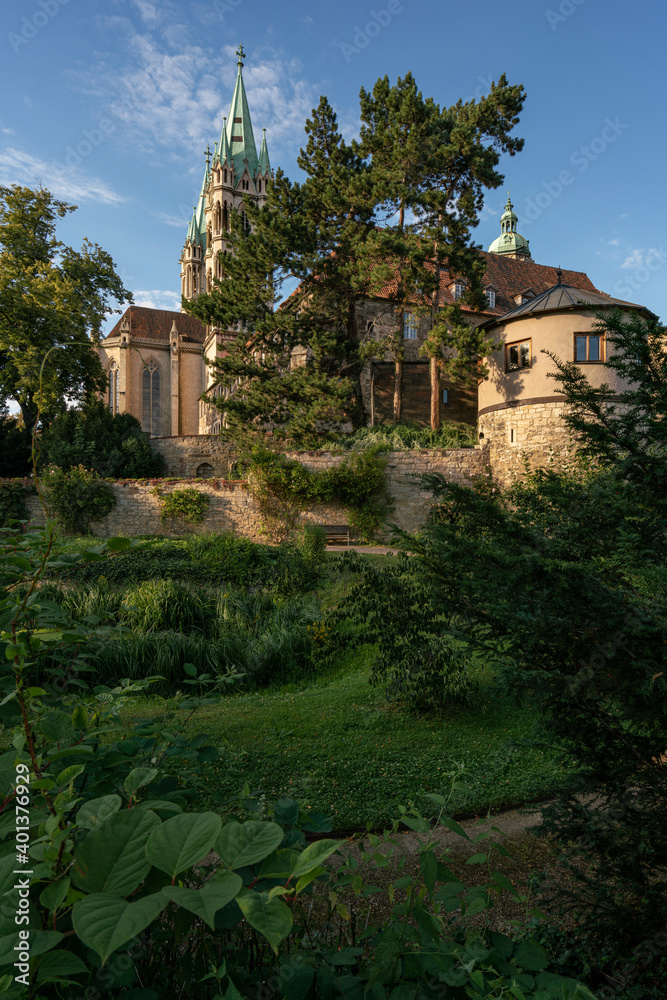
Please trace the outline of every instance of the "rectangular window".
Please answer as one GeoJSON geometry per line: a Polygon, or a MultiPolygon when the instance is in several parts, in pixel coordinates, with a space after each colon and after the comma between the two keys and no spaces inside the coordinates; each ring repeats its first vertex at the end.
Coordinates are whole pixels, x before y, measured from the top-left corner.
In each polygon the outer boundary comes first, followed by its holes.
{"type": "Polygon", "coordinates": [[[457,282],[454,287],[454,297],[457,302],[463,295],[464,293],[464,284],[457,282]]]}
{"type": "Polygon", "coordinates": [[[415,340],[417,339],[417,335],[418,323],[416,318],[413,314],[406,312],[404,315],[404,339],[415,340]]]}
{"type": "Polygon", "coordinates": [[[598,334],[575,334],[575,348],[574,352],[575,356],[575,361],[579,363],[596,362],[601,362],[604,360],[603,353],[603,337],[598,334]]]}
{"type": "Polygon", "coordinates": [[[487,290],[486,293],[487,303],[490,308],[495,308],[496,302],[496,294],[495,290],[487,290]]]}
{"type": "Polygon", "coordinates": [[[526,368],[531,366],[531,340],[506,345],[505,366],[505,371],[512,371],[526,368]]]}
{"type": "Polygon", "coordinates": [[[448,389],[446,388],[442,390],[442,403],[444,404],[448,404],[448,389]]]}

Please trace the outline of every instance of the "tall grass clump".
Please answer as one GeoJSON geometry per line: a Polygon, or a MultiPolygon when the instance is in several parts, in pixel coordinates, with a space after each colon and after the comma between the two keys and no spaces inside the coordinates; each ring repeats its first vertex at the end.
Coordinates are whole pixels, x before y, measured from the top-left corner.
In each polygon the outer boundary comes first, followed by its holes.
{"type": "Polygon", "coordinates": [[[347,450],[364,451],[371,448],[390,451],[406,451],[424,449],[449,449],[474,447],[477,443],[476,429],[463,423],[444,422],[438,431],[406,423],[371,427],[360,427],[351,434],[339,436],[336,443],[347,450]]]}
{"type": "Polygon", "coordinates": [[[312,674],[318,664],[318,650],[324,650],[328,633],[321,619],[320,609],[313,598],[296,598],[275,603],[268,594],[220,591],[208,604],[207,630],[177,631],[173,628],[153,628],[160,620],[153,607],[129,609],[128,614],[135,614],[145,628],[90,643],[89,655],[100,683],[113,684],[125,677],[134,679],[161,674],[166,679],[154,688],[157,693],[173,692],[183,683],[185,663],[191,663],[201,672],[216,674],[229,672],[242,673],[247,687],[254,688],[300,680],[312,674]]]}
{"type": "Polygon", "coordinates": [[[199,632],[207,635],[214,625],[216,604],[215,598],[200,590],[196,593],[182,584],[166,579],[145,581],[127,590],[124,595],[124,620],[136,633],[143,634],[172,630],[186,633],[199,632]]]}

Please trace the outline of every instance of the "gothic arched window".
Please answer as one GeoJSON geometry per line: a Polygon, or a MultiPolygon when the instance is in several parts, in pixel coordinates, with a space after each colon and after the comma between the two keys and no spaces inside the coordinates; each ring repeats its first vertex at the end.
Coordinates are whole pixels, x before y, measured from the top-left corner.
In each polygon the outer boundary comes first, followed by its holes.
{"type": "Polygon", "coordinates": [[[108,380],[108,405],[112,414],[115,415],[119,412],[118,407],[119,379],[119,372],[117,362],[112,358],[107,370],[108,380]]]}
{"type": "Polygon", "coordinates": [[[229,231],[229,216],[227,204],[225,201],[222,213],[222,227],[224,231],[229,231]]]}
{"type": "Polygon", "coordinates": [[[216,203],[214,215],[215,231],[218,232],[220,231],[221,223],[221,208],[220,203],[216,203]]]}
{"type": "Polygon", "coordinates": [[[154,436],[159,435],[160,425],[160,371],[156,361],[151,357],[144,365],[142,390],[143,388],[142,430],[154,436]]]}

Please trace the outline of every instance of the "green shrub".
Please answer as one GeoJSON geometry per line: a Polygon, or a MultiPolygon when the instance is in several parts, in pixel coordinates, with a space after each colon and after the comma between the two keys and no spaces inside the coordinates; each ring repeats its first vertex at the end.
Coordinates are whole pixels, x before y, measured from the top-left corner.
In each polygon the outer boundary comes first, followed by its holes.
{"type": "Polygon", "coordinates": [[[327,539],[326,529],[322,525],[314,524],[306,524],[300,530],[298,537],[298,547],[303,556],[308,562],[315,563],[320,563],[323,559],[326,551],[327,539]]]}
{"type": "Polygon", "coordinates": [[[90,471],[80,465],[67,471],[51,465],[43,474],[43,491],[48,507],[66,532],[84,534],[88,531],[90,524],[99,521],[108,515],[116,504],[115,494],[110,484],[100,478],[96,472],[90,471]]]}
{"type": "Polygon", "coordinates": [[[476,429],[466,424],[451,422],[443,422],[439,430],[434,430],[407,423],[369,427],[360,427],[350,434],[340,436],[336,441],[337,445],[347,450],[360,451],[378,449],[390,451],[404,451],[426,449],[440,449],[471,448],[477,445],[476,429]]]}
{"type": "Polygon", "coordinates": [[[25,483],[20,480],[0,480],[0,527],[5,525],[11,520],[27,520],[28,512],[26,504],[26,495],[29,488],[34,491],[34,487],[27,487],[25,483]]]}
{"type": "Polygon", "coordinates": [[[194,524],[201,523],[208,508],[210,500],[209,495],[200,491],[193,487],[174,490],[164,494],[160,494],[157,486],[154,492],[158,495],[161,509],[161,519],[164,524],[170,520],[181,520],[188,524],[194,524]]]}
{"type": "Polygon", "coordinates": [[[258,502],[265,519],[267,533],[282,541],[290,534],[297,520],[299,512],[309,505],[326,502],[338,502],[345,508],[350,522],[365,540],[371,540],[380,528],[393,502],[387,490],[385,469],[387,464],[378,449],[374,448],[355,454],[329,469],[320,472],[310,471],[298,461],[286,458],[283,454],[263,449],[255,449],[252,454],[249,467],[250,490],[258,502]]]}
{"type": "Polygon", "coordinates": [[[162,476],[164,468],[164,458],[150,447],[148,435],[144,433],[138,420],[130,414],[113,414],[103,401],[95,400],[86,405],[82,410],[70,410],[59,416],[44,431],[40,438],[39,469],[52,465],[68,470],[81,465],[96,472],[104,478],[149,478],[162,476]]]}
{"type": "Polygon", "coordinates": [[[102,563],[78,563],[68,567],[63,565],[57,572],[61,579],[84,584],[96,583],[102,575],[112,584],[126,585],[156,578],[167,578],[211,586],[248,587],[257,586],[287,597],[312,589],[318,581],[318,571],[293,545],[265,546],[227,533],[198,535],[177,539],[153,538],[126,552],[121,552],[102,563]]]}

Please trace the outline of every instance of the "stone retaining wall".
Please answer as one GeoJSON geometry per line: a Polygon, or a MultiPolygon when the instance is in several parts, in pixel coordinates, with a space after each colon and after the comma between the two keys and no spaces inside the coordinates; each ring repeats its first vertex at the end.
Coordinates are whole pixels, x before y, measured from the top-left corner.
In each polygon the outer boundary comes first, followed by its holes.
{"type": "MultiPolygon", "coordinates": [[[[256,541],[264,540],[261,512],[245,481],[228,480],[221,477],[207,480],[187,478],[178,481],[152,480],[127,480],[113,484],[117,502],[110,515],[93,526],[94,532],[102,537],[118,535],[174,534],[230,531],[256,541]],[[201,524],[193,526],[161,524],[159,499],[152,491],[156,485],[162,494],[191,485],[210,496],[209,507],[201,524]]],[[[411,477],[420,473],[439,472],[452,481],[463,483],[483,471],[483,454],[480,448],[387,453],[387,484],[396,504],[390,520],[406,531],[416,531],[424,524],[432,502],[431,495],[422,491],[411,477]]],[[[190,472],[189,462],[196,460],[212,462],[234,461],[232,453],[213,446],[208,453],[193,454],[185,444],[181,453],[180,443],[187,440],[190,448],[201,439],[163,438],[159,442],[175,442],[166,447],[172,473],[173,463],[182,461],[190,472]]],[[[332,504],[312,506],[301,513],[300,523],[343,524],[348,520],[343,508],[332,504]]],[[[287,456],[297,458],[308,469],[320,471],[344,461],[345,455],[322,452],[303,452],[287,456]]],[[[28,497],[30,517],[37,523],[44,523],[37,497],[28,497]]],[[[206,436],[204,441],[219,444],[219,438],[206,436]]]]}

